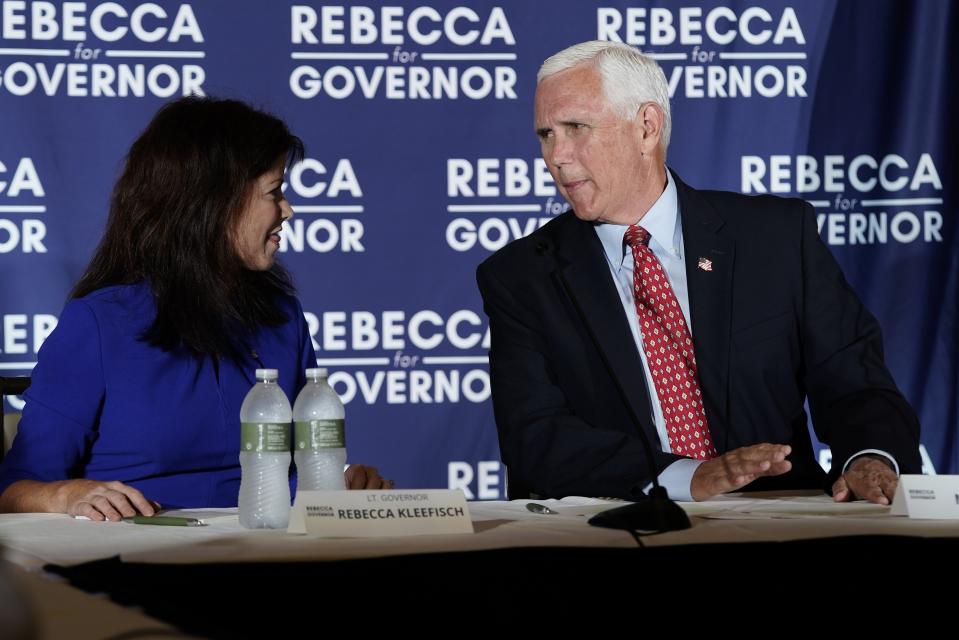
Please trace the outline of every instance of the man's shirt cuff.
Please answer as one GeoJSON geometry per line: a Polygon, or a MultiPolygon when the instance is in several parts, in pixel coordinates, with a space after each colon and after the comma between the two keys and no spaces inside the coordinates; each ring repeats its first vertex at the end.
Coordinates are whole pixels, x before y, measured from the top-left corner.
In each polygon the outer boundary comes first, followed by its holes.
{"type": "MultiPolygon", "coordinates": [[[[686,502],[694,501],[691,495],[691,481],[696,470],[703,461],[684,458],[676,461],[665,468],[658,476],[659,484],[664,487],[672,500],[686,502]]],[[[651,482],[643,489],[648,493],[653,486],[651,482]]]]}
{"type": "Polygon", "coordinates": [[[881,456],[887,459],[891,463],[896,474],[898,477],[900,474],[899,468],[895,459],[888,453],[884,451],[876,449],[866,449],[858,452],[849,457],[843,467],[842,472],[844,474],[851,462],[861,455],[872,454],[881,456]]]}

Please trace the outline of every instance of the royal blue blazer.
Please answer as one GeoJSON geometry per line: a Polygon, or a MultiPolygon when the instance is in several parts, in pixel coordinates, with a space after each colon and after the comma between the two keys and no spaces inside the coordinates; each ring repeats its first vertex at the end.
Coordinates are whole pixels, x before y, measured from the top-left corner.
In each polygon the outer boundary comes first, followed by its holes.
{"type": "Polygon", "coordinates": [[[221,358],[218,372],[211,357],[199,357],[180,347],[168,352],[150,345],[139,338],[156,316],[152,293],[146,284],[111,286],[67,303],[57,326],[40,349],[16,439],[0,467],[0,493],[15,481],[30,479],[44,482],[75,478],[119,481],[132,486],[164,507],[236,507],[240,481],[239,452],[240,433],[239,414],[243,399],[255,381],[254,370],[262,365],[279,370],[279,383],[291,401],[305,382],[305,368],[316,366],[315,354],[300,303],[291,296],[277,301],[289,320],[280,326],[260,329],[249,339],[240,362],[221,358]]]}

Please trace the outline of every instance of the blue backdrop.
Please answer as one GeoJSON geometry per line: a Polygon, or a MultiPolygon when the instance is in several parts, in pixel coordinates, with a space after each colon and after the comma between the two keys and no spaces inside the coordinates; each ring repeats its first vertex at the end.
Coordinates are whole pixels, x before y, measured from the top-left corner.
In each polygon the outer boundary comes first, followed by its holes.
{"type": "Polygon", "coordinates": [[[190,92],[244,99],[284,118],[307,145],[307,160],[288,175],[286,193],[297,213],[283,238],[282,259],[294,272],[320,360],[347,405],[349,458],[377,465],[401,487],[462,487],[470,498],[503,498],[505,487],[489,400],[487,323],[474,282],[474,268],[490,253],[566,209],[538,155],[531,110],[536,70],[544,58],[572,43],[595,38],[625,41],[658,57],[670,82],[674,128],[668,163],[693,187],[800,196],[814,203],[823,237],[884,329],[888,365],[920,417],[926,471],[959,473],[957,339],[956,123],[958,76],[949,40],[959,26],[956,5],[945,1],[584,2],[575,0],[367,2],[362,5],[212,0],[200,2],[38,2],[1,0],[0,10],[0,374],[27,374],[103,230],[110,191],[127,149],[161,103],[190,92]]]}

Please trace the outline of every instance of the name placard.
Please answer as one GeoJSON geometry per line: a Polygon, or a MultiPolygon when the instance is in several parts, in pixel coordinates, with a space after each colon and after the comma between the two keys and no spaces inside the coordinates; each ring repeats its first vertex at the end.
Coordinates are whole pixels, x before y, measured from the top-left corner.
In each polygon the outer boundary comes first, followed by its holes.
{"type": "Polygon", "coordinates": [[[287,533],[316,535],[322,537],[380,537],[431,534],[455,534],[474,533],[464,494],[461,490],[432,490],[362,490],[340,491],[297,491],[287,533]]]}
{"type": "Polygon", "coordinates": [[[931,475],[905,474],[900,476],[890,513],[892,515],[905,515],[911,518],[930,519],[959,519],[959,475],[931,475]]]}

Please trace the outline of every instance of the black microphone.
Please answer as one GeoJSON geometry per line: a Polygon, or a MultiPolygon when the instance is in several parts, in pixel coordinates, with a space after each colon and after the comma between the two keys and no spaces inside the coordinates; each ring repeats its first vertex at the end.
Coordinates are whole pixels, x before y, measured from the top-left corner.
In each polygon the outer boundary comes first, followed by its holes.
{"type": "Polygon", "coordinates": [[[652,488],[646,498],[627,505],[601,512],[588,520],[589,524],[609,528],[649,531],[673,531],[691,528],[691,524],[687,515],[676,503],[669,498],[667,490],[659,484],[651,444],[629,400],[624,388],[615,373],[581,306],[555,257],[551,244],[544,239],[535,246],[536,253],[551,260],[556,269],[556,273],[565,292],[570,300],[616,389],[639,436],[646,454],[647,464],[652,474],[652,488]]]}

